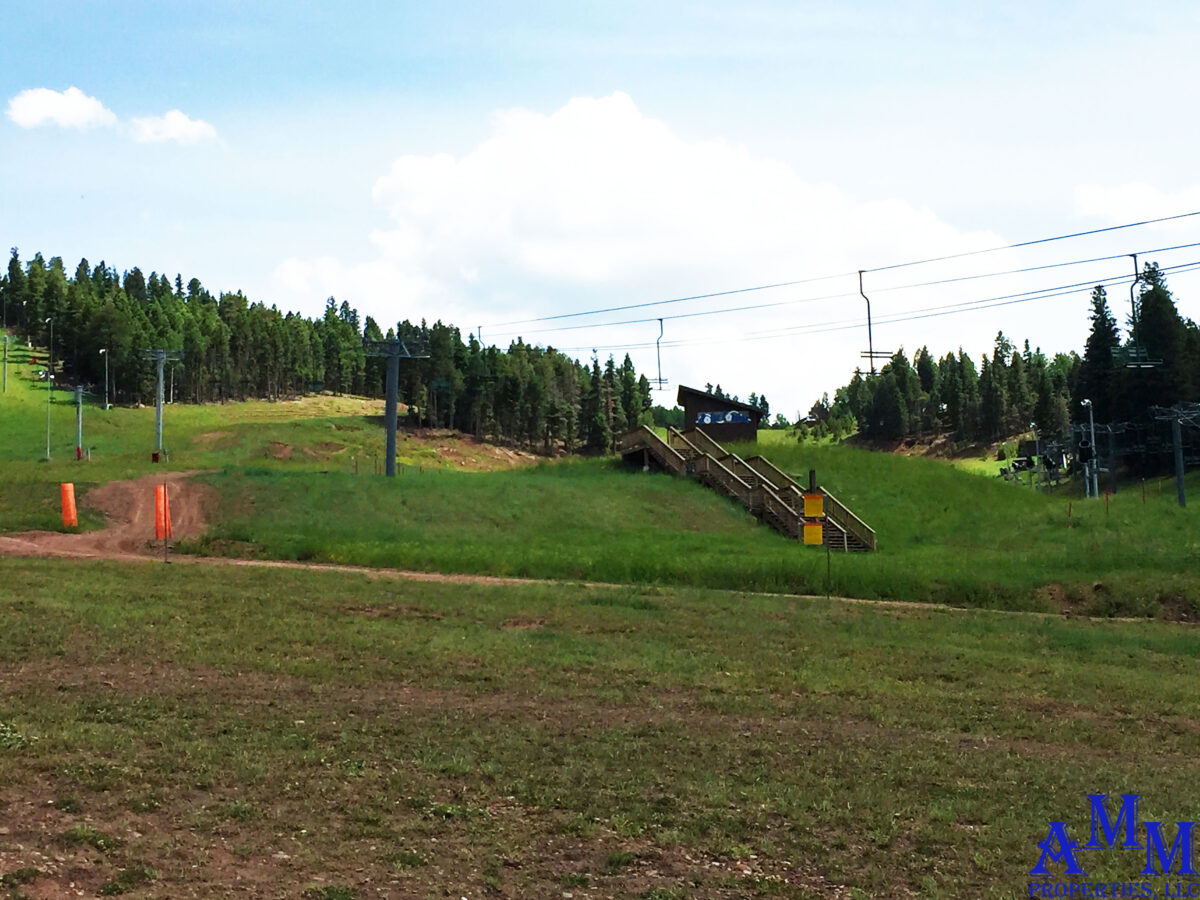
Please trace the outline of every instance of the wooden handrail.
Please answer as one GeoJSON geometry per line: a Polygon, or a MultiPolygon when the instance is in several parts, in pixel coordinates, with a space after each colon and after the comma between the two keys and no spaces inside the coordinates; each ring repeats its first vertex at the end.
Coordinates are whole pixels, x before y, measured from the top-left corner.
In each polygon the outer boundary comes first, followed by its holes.
{"type": "MultiPolygon", "coordinates": [[[[825,512],[827,517],[842,530],[854,535],[871,550],[877,549],[877,540],[875,531],[850,510],[825,488],[818,488],[825,498],[825,512]]],[[[749,458],[746,462],[756,469],[764,469],[779,479],[794,492],[802,497],[804,491],[796,481],[781,471],[768,460],[760,456],[749,458]]]]}
{"type": "Polygon", "coordinates": [[[684,457],[680,454],[647,425],[640,428],[621,437],[618,445],[622,453],[642,447],[650,450],[664,465],[679,474],[686,474],[687,462],[684,457]]]}
{"type": "Polygon", "coordinates": [[[697,447],[682,433],[673,427],[668,425],[667,430],[667,438],[668,444],[674,448],[674,442],[678,441],[685,447],[690,450],[698,456],[702,456],[705,453],[697,447]]]}
{"type": "Polygon", "coordinates": [[[715,480],[733,496],[748,507],[752,507],[752,494],[753,490],[750,485],[712,456],[706,453],[695,461],[696,473],[703,473],[713,476],[715,480]]]}
{"type": "Polygon", "coordinates": [[[689,440],[695,445],[707,445],[704,450],[715,457],[727,455],[722,445],[698,427],[694,427],[687,432],[687,435],[694,436],[689,440]]]}
{"type": "Polygon", "coordinates": [[[877,549],[877,542],[875,532],[825,488],[819,488],[820,492],[824,495],[824,501],[826,516],[848,532],[856,536],[869,549],[873,551],[877,549]]]}

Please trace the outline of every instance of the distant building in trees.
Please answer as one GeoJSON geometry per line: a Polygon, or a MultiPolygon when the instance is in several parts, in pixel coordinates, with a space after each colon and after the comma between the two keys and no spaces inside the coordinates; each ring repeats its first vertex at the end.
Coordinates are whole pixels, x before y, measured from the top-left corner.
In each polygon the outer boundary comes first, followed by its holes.
{"type": "Polygon", "coordinates": [[[677,403],[684,408],[684,430],[700,426],[710,437],[719,442],[746,440],[755,440],[763,413],[760,407],[736,401],[729,398],[684,386],[678,388],[677,403]]]}

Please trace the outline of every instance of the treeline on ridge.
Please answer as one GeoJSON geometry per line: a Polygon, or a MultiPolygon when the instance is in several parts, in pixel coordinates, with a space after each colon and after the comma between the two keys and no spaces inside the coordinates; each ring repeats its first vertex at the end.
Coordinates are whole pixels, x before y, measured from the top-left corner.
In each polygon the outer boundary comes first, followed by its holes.
{"type": "Polygon", "coordinates": [[[982,357],[979,368],[961,348],[937,359],[923,346],[910,362],[901,349],[874,377],[857,371],[849,383],[836,391],[833,402],[826,395],[813,406],[806,421],[798,424],[801,437],[841,437],[857,431],[868,439],[889,441],[949,434],[960,443],[997,441],[1028,430],[1032,424],[1045,439],[1066,438],[1072,422],[1088,419],[1081,401],[1091,399],[1097,423],[1128,422],[1146,419],[1152,407],[1200,401],[1200,331],[1194,321],[1181,317],[1158,266],[1148,263],[1139,278],[1139,288],[1123,340],[1101,285],[1091,295],[1090,330],[1083,355],[1061,353],[1049,358],[1025,342],[1021,351],[1001,332],[997,335],[991,355],[982,357]]]}
{"type": "Polygon", "coordinates": [[[289,398],[320,390],[378,398],[384,396],[385,359],[368,356],[363,342],[396,336],[428,356],[401,363],[400,398],[427,427],[452,427],[482,437],[510,441],[541,450],[610,450],[617,435],[652,420],[649,380],[636,372],[628,354],[619,366],[612,358],[585,366],[558,351],[515,341],[505,350],[481,344],[452,325],[402,322],[384,332],[376,321],[329,297],[323,317],[313,319],[250,300],[240,292],[212,294],[198,281],[129,269],[121,275],[103,262],[93,267],[84,258],[69,276],[59,256],[46,261],[40,253],[23,264],[15,247],[0,283],[6,323],[15,334],[41,346],[50,346],[59,384],[89,384],[102,394],[107,350],[110,399],[127,405],[154,401],[156,370],[146,351],[159,348],[182,350],[182,359],[170,368],[175,401],[194,402],[289,398]]]}

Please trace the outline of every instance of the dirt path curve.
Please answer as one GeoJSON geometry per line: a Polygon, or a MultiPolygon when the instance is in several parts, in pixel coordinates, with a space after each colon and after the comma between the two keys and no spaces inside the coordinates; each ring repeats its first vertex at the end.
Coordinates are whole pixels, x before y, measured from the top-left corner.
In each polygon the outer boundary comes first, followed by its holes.
{"type": "Polygon", "coordinates": [[[107,559],[144,559],[157,552],[150,544],[155,535],[154,488],[160,483],[168,486],[174,538],[198,535],[206,526],[207,514],[215,508],[217,497],[215,489],[191,480],[195,472],[167,472],[148,476],[132,481],[115,481],[91,490],[84,499],[83,504],[104,514],[108,523],[105,529],[74,534],[40,531],[0,535],[0,556],[67,557],[107,559]]]}

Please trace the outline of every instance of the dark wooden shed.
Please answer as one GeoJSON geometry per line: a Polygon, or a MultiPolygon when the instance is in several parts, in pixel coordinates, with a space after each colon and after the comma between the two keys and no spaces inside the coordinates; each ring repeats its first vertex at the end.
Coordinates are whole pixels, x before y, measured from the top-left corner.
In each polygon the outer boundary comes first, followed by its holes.
{"type": "Polygon", "coordinates": [[[684,430],[699,427],[717,442],[756,440],[760,421],[763,415],[762,410],[750,405],[681,385],[678,390],[677,403],[684,408],[684,430]]]}

